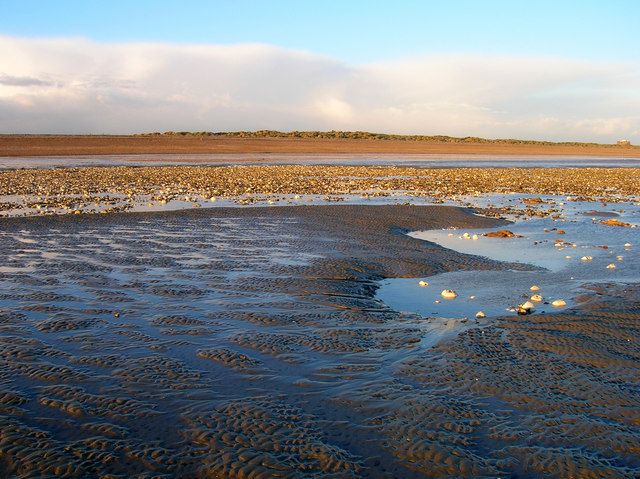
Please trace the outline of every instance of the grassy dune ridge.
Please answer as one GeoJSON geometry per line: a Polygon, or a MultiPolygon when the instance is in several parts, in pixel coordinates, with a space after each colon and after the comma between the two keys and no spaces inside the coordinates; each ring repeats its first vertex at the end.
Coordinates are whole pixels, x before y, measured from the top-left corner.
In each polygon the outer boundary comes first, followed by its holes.
{"type": "Polygon", "coordinates": [[[195,132],[187,131],[174,131],[143,133],[134,136],[216,136],[246,138],[306,138],[329,139],[386,140],[417,141],[425,142],[446,143],[504,144],[527,145],[554,145],[577,146],[617,146],[619,145],[590,142],[576,142],[572,141],[556,142],[548,141],[505,138],[490,139],[470,136],[464,137],[456,137],[445,135],[412,135],[379,133],[363,131],[341,131],[337,130],[323,131],[292,131],[286,132],[274,130],[258,130],[256,131],[239,131],[221,132],[199,131],[195,132]]]}

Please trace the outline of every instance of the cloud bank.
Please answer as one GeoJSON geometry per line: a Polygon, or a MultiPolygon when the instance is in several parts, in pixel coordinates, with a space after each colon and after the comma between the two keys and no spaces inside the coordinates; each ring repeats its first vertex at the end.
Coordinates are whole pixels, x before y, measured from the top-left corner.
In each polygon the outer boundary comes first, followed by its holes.
{"type": "Polygon", "coordinates": [[[640,140],[640,62],[606,62],[559,58],[453,54],[406,58],[372,64],[354,65],[320,55],[262,44],[204,45],[145,43],[100,43],[80,38],[36,39],[0,36],[0,133],[124,133],[173,130],[206,130],[211,131],[269,129],[292,130],[364,130],[382,132],[611,142],[623,137],[640,140]]]}

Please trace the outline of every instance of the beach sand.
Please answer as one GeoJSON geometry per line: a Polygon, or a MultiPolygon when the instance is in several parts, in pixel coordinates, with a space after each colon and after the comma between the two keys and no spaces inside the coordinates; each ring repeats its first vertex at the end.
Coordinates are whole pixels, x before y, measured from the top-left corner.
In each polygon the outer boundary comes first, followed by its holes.
{"type": "Polygon", "coordinates": [[[204,153],[249,154],[253,153],[310,154],[330,154],[385,153],[398,155],[413,154],[497,155],[521,156],[532,155],[626,157],[640,157],[640,148],[614,145],[563,145],[480,143],[443,143],[427,141],[386,140],[284,138],[242,138],[219,136],[176,136],[76,135],[0,135],[0,156],[106,155],[131,154],[187,154],[204,153]]]}
{"type": "Polygon", "coordinates": [[[374,298],[377,280],[390,277],[420,277],[444,271],[521,268],[447,250],[403,234],[411,230],[450,227],[500,227],[506,223],[453,207],[324,205],[269,208],[218,208],[168,212],[17,218],[2,218],[0,233],[0,329],[0,475],[11,477],[290,477],[376,478],[475,477],[634,478],[640,473],[640,290],[637,285],[594,285],[575,308],[551,315],[509,316],[489,322],[467,322],[459,333],[427,350],[420,344],[439,321],[393,311],[374,298]]]}

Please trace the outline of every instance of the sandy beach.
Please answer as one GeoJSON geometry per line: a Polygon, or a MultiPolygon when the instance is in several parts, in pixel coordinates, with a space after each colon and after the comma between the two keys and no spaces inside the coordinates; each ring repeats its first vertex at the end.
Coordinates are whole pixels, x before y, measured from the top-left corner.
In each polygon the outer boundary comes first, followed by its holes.
{"type": "Polygon", "coordinates": [[[457,333],[428,350],[419,346],[424,337],[441,327],[440,320],[394,311],[374,297],[380,278],[429,276],[443,271],[523,268],[457,253],[405,235],[408,230],[446,227],[505,227],[504,221],[474,215],[468,210],[448,207],[331,205],[263,208],[217,208],[170,212],[16,218],[2,218],[0,374],[1,469],[7,476],[116,477],[276,477],[634,477],[640,468],[638,399],[640,307],[637,285],[594,286],[576,308],[554,315],[506,316],[490,321],[467,321],[457,333]]]}
{"type": "Polygon", "coordinates": [[[639,2],[531,2],[299,1],[63,2],[38,1],[3,3],[0,29],[0,479],[640,479],[640,115],[639,2]]]}
{"type": "Polygon", "coordinates": [[[439,154],[513,156],[541,155],[548,156],[591,156],[640,158],[640,148],[611,145],[595,145],[471,143],[454,143],[401,140],[382,140],[290,138],[242,138],[218,136],[177,136],[77,135],[0,135],[0,156],[112,155],[123,154],[175,154],[218,153],[249,154],[253,153],[306,154],[355,154],[359,153],[382,154],[439,154]]]}

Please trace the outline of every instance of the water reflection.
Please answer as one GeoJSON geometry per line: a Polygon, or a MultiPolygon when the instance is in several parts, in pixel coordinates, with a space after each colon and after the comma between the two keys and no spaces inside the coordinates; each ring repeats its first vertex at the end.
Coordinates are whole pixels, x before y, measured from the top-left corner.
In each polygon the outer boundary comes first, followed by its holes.
{"type": "MultiPolygon", "coordinates": [[[[415,238],[431,242],[462,253],[477,255],[504,262],[531,264],[531,271],[461,271],[441,274],[428,278],[409,278],[389,279],[381,282],[377,297],[398,311],[408,311],[431,317],[473,317],[480,310],[490,316],[510,314],[506,309],[530,299],[533,293],[529,287],[539,284],[543,301],[536,303],[536,312],[549,312],[555,309],[550,303],[557,299],[565,300],[570,308],[574,297],[584,283],[627,283],[640,281],[640,255],[636,246],[640,237],[637,228],[606,226],[601,223],[602,217],[614,214],[622,221],[635,225],[640,223],[640,205],[631,203],[601,210],[595,210],[593,202],[566,202],[564,198],[545,197],[561,210],[555,219],[550,217],[521,220],[505,227],[519,237],[507,238],[491,238],[482,235],[495,229],[417,231],[409,234],[415,238]],[[440,296],[443,289],[453,289],[459,294],[455,300],[446,300],[440,296]],[[421,287],[418,280],[427,280],[430,286],[421,287]]],[[[515,198],[511,195],[478,198],[478,203],[504,204],[515,198]]]]}

